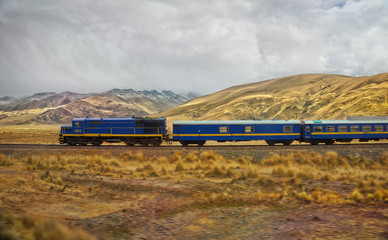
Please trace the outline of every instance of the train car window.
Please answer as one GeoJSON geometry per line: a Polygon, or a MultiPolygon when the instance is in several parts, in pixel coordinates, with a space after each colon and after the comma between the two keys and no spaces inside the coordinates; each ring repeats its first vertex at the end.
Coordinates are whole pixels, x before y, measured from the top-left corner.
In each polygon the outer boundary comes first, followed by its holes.
{"type": "Polygon", "coordinates": [[[326,128],[326,132],[335,132],[335,126],[327,126],[326,128]]]}
{"type": "Polygon", "coordinates": [[[383,130],[383,125],[375,125],[374,128],[375,131],[378,132],[382,132],[383,130]]]}
{"type": "Polygon", "coordinates": [[[363,132],[371,132],[371,125],[364,125],[363,127],[362,125],[363,132]]]}
{"type": "Polygon", "coordinates": [[[75,122],[75,127],[81,127],[81,122],[75,122]]]}
{"type": "Polygon", "coordinates": [[[341,125],[339,126],[338,127],[338,131],[341,132],[347,132],[347,126],[345,125],[341,125]]]}
{"type": "Polygon", "coordinates": [[[283,128],[283,132],[292,132],[293,128],[292,130],[292,126],[284,126],[283,128]]]}
{"type": "Polygon", "coordinates": [[[359,130],[359,126],[357,125],[352,125],[350,129],[351,129],[352,132],[358,132],[359,130]]]}
{"type": "Polygon", "coordinates": [[[251,133],[254,132],[254,127],[252,126],[246,126],[245,129],[246,134],[247,133],[251,133]]]}
{"type": "Polygon", "coordinates": [[[311,131],[310,126],[306,126],[306,132],[310,132],[311,131]]]}
{"type": "Polygon", "coordinates": [[[322,132],[323,127],[321,126],[314,126],[314,132],[322,132]]]}
{"type": "Polygon", "coordinates": [[[222,133],[228,133],[229,132],[229,128],[226,126],[222,126],[219,128],[219,132],[222,133]]]}

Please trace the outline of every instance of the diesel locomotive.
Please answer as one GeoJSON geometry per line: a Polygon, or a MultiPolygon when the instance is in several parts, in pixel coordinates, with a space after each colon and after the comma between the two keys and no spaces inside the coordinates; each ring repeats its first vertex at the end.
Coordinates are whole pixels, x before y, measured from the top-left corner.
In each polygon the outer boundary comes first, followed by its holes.
{"type": "Polygon", "coordinates": [[[76,145],[84,146],[90,144],[96,146],[98,146],[104,142],[114,143],[121,142],[125,142],[126,145],[131,146],[137,145],[146,146],[158,146],[168,138],[166,127],[166,118],[160,118],[154,119],[148,118],[74,118],[72,121],[72,125],[62,125],[59,136],[59,141],[61,144],[76,145]]]}
{"type": "Polygon", "coordinates": [[[159,146],[162,142],[177,141],[184,146],[191,144],[202,146],[208,141],[227,142],[235,142],[244,141],[263,140],[269,145],[281,144],[288,145],[295,141],[310,143],[312,145],[316,145],[322,143],[330,145],[336,142],[350,142],[357,138],[360,142],[375,141],[382,139],[388,139],[388,120],[362,120],[308,120],[304,121],[294,120],[253,120],[231,121],[174,121],[172,125],[173,132],[170,138],[166,128],[166,118],[160,118],[153,119],[149,118],[76,118],[72,120],[72,125],[65,125],[61,127],[59,138],[60,144],[77,145],[87,145],[89,144],[97,146],[104,142],[124,142],[129,146],[139,145],[142,146],[159,146]]]}

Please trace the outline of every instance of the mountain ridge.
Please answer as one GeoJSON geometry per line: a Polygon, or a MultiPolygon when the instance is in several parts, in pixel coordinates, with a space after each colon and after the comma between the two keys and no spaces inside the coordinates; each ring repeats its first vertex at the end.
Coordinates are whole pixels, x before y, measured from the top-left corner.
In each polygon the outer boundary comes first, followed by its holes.
{"type": "Polygon", "coordinates": [[[144,116],[157,113],[180,104],[187,101],[187,98],[168,90],[159,91],[153,90],[136,91],[132,89],[113,89],[108,91],[100,93],[82,94],[68,91],[59,93],[49,92],[36,93],[32,95],[19,98],[7,97],[1,98],[5,100],[0,102],[0,125],[15,124],[50,124],[69,123],[73,117],[119,117],[144,116]]]}

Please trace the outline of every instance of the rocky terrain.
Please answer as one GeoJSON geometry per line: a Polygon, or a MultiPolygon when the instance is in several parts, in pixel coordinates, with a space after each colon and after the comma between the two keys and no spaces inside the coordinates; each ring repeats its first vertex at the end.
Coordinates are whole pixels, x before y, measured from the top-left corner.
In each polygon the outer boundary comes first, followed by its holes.
{"type": "Polygon", "coordinates": [[[113,89],[113,90],[101,93],[93,94],[82,94],[70,92],[57,93],[51,92],[33,94],[35,95],[20,98],[6,97],[0,98],[0,124],[4,125],[11,124],[29,124],[33,123],[42,124],[65,123],[70,122],[73,117],[119,117],[144,116],[161,112],[176,106],[184,102],[189,101],[187,97],[168,91],[159,92],[155,90],[151,91],[136,91],[132,89],[113,89]]]}

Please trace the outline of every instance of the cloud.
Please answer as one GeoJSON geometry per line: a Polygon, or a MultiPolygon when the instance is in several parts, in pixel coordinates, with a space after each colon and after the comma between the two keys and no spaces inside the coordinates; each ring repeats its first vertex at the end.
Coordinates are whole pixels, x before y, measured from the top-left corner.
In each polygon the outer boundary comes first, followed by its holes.
{"type": "Polygon", "coordinates": [[[180,92],[194,91],[210,93],[233,85],[301,73],[330,73],[350,75],[370,75],[388,71],[388,65],[388,30],[388,6],[385,0],[368,0],[356,1],[334,0],[319,1],[299,0],[292,1],[282,0],[263,1],[245,0],[223,1],[214,0],[206,1],[162,1],[154,0],[140,1],[114,0],[98,1],[0,0],[0,95],[19,95],[42,91],[59,91],[96,92],[113,88],[158,89],[169,89],[180,92]]]}

